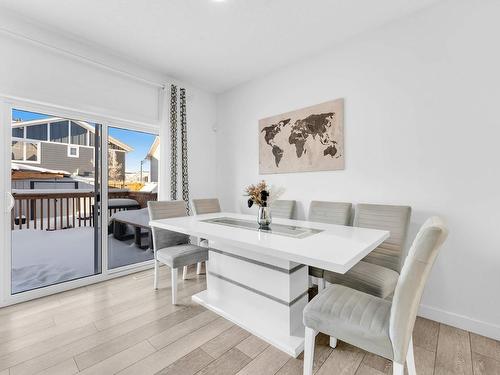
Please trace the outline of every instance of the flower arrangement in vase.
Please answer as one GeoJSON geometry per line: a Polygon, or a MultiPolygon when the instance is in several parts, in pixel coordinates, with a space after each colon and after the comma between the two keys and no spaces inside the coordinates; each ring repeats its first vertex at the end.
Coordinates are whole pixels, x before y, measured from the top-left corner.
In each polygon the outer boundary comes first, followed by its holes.
{"type": "Polygon", "coordinates": [[[245,195],[249,197],[247,203],[250,209],[254,204],[259,206],[257,221],[260,229],[268,229],[272,221],[271,212],[270,208],[273,201],[277,199],[283,192],[283,189],[275,189],[271,187],[268,187],[267,183],[263,180],[256,185],[252,185],[248,186],[245,190],[245,195]]]}

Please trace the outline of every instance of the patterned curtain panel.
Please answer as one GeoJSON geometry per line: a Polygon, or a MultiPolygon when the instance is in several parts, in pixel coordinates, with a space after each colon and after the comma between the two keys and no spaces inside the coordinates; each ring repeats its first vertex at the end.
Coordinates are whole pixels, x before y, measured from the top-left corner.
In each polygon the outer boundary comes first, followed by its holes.
{"type": "MultiPolygon", "coordinates": [[[[188,166],[187,132],[186,96],[186,90],[180,87],[179,92],[180,126],[181,134],[181,148],[182,198],[186,203],[187,207],[187,214],[190,215],[189,189],[188,166]]],[[[171,163],[170,168],[171,190],[171,200],[177,200],[177,151],[177,103],[177,85],[171,85],[170,95],[170,118],[171,150],[171,163]]]]}
{"type": "Polygon", "coordinates": [[[182,175],[182,197],[186,204],[187,210],[187,214],[190,215],[189,190],[188,167],[188,160],[187,137],[186,96],[186,91],[183,87],[180,90],[180,110],[181,132],[181,153],[182,157],[181,161],[182,175]]]}
{"type": "Polygon", "coordinates": [[[171,158],[170,173],[171,191],[170,196],[171,200],[177,200],[177,86],[171,84],[170,97],[170,125],[171,147],[171,158]]]}

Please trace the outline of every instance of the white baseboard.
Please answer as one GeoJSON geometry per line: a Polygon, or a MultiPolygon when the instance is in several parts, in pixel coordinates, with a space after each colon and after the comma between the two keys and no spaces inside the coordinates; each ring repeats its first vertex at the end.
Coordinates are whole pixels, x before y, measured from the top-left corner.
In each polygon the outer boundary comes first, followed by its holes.
{"type": "Polygon", "coordinates": [[[446,311],[433,307],[424,305],[420,305],[419,311],[418,315],[422,317],[462,329],[497,340],[500,340],[500,325],[482,321],[462,315],[446,311]]]}

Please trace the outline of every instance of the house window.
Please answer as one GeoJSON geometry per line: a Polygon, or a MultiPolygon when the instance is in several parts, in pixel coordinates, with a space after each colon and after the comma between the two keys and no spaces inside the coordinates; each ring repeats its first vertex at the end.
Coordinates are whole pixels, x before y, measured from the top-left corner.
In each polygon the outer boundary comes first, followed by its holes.
{"type": "Polygon", "coordinates": [[[60,122],[55,122],[50,124],[50,141],[54,142],[65,143],[69,143],[69,132],[68,121],[58,121],[60,122]]]}
{"type": "Polygon", "coordinates": [[[14,161],[23,161],[24,159],[24,149],[23,142],[17,141],[12,141],[11,156],[11,160],[14,161]]]}
{"type": "Polygon", "coordinates": [[[40,163],[40,142],[30,142],[15,140],[12,141],[11,156],[11,160],[14,161],[34,163],[40,163]]]}
{"type": "Polygon", "coordinates": [[[76,146],[69,145],[68,148],[68,157],[72,157],[77,158],[79,157],[79,148],[80,147],[76,146]]]}
{"type": "Polygon", "coordinates": [[[17,127],[12,129],[12,137],[17,138],[24,138],[24,127],[17,127]]]}
{"type": "Polygon", "coordinates": [[[47,141],[47,124],[37,124],[39,125],[35,125],[27,126],[26,131],[26,138],[31,139],[47,141]]]}
{"type": "Polygon", "coordinates": [[[39,144],[29,142],[31,143],[25,143],[25,159],[26,161],[37,162],[38,160],[38,154],[39,144]]]}
{"type": "Polygon", "coordinates": [[[87,145],[87,129],[84,128],[78,124],[72,121],[71,124],[71,139],[70,143],[72,144],[79,145],[87,145]]]}

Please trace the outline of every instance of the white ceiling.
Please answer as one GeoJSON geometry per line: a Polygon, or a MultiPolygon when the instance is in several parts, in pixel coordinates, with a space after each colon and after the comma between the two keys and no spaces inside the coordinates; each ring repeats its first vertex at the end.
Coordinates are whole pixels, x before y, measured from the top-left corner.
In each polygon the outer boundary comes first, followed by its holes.
{"type": "Polygon", "coordinates": [[[296,61],[318,53],[352,36],[408,14],[436,2],[435,0],[189,0],[0,0],[0,5],[66,35],[103,47],[116,54],[154,70],[214,92],[221,92],[241,83],[296,61]]]}

